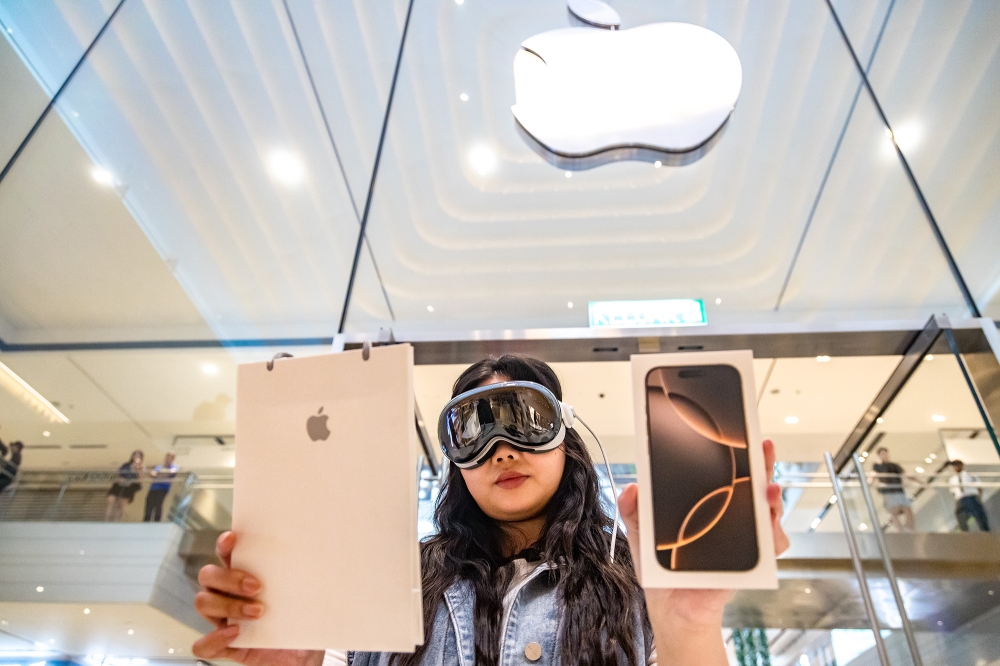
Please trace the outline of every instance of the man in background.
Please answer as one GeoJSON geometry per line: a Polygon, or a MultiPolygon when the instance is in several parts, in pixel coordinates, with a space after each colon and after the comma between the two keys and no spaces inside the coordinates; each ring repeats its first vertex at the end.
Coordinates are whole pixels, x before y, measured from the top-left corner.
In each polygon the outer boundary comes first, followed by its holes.
{"type": "Polygon", "coordinates": [[[172,479],[177,475],[178,467],[174,464],[175,456],[173,452],[167,452],[163,465],[157,465],[150,474],[155,480],[150,487],[145,500],[144,522],[160,522],[162,515],[162,507],[164,500],[170,489],[172,479]]]}
{"type": "Polygon", "coordinates": [[[21,461],[23,447],[23,443],[19,441],[12,442],[10,445],[10,458],[7,460],[8,447],[0,440],[0,492],[3,492],[13,481],[18,471],[21,461]]]}
{"type": "MultiPolygon", "coordinates": [[[[914,531],[915,521],[910,501],[904,489],[903,482],[904,468],[890,460],[890,455],[887,447],[880,447],[877,452],[880,462],[873,464],[874,477],[877,481],[877,488],[882,497],[884,507],[890,515],[891,522],[898,531],[914,531]]],[[[917,481],[913,476],[905,475],[911,479],[917,481]]]]}
{"type": "Polygon", "coordinates": [[[956,497],[955,514],[961,531],[969,531],[968,521],[970,517],[975,519],[981,531],[985,532],[989,531],[987,516],[981,500],[982,491],[979,478],[968,472],[964,471],[964,463],[960,460],[955,460],[950,463],[955,472],[949,479],[950,490],[956,497]]]}

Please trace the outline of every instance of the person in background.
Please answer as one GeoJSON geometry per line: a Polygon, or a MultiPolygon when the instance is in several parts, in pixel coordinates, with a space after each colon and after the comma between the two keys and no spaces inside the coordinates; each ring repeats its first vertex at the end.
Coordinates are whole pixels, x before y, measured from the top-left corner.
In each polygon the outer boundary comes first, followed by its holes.
{"type": "Polygon", "coordinates": [[[963,461],[955,460],[950,463],[955,472],[949,479],[950,490],[956,497],[955,513],[959,527],[963,531],[969,531],[968,522],[970,517],[975,519],[980,530],[984,532],[989,532],[987,516],[981,500],[982,491],[979,478],[965,471],[963,461]]]}
{"type": "Polygon", "coordinates": [[[155,466],[150,475],[156,480],[151,484],[145,500],[144,522],[160,522],[162,515],[162,504],[171,487],[171,479],[175,478],[178,468],[174,463],[175,453],[169,452],[165,455],[164,464],[155,466]]]}
{"type": "Polygon", "coordinates": [[[105,521],[120,521],[123,515],[125,504],[134,501],[135,494],[142,488],[139,480],[144,474],[144,453],[140,450],[134,450],[131,455],[129,461],[121,465],[118,470],[118,477],[107,493],[107,504],[105,516],[105,521]]]}
{"type": "MultiPolygon", "coordinates": [[[[914,531],[915,521],[910,501],[906,494],[903,484],[904,468],[896,463],[890,461],[890,455],[887,447],[879,447],[877,452],[880,462],[873,465],[874,478],[878,481],[877,488],[882,497],[884,507],[890,515],[891,522],[897,531],[914,531]]],[[[906,475],[910,479],[919,483],[919,479],[906,475]]]]}
{"type": "Polygon", "coordinates": [[[24,444],[20,441],[15,441],[10,444],[10,459],[6,458],[8,451],[8,447],[0,440],[0,492],[3,492],[13,481],[19,469],[21,462],[21,455],[24,444]]]}

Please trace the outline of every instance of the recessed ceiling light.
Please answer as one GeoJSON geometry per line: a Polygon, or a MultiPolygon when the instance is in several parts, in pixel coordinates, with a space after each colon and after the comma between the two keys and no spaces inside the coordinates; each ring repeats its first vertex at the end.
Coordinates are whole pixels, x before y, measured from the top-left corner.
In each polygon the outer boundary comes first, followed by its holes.
{"type": "Polygon", "coordinates": [[[833,504],[837,502],[837,496],[835,495],[831,495],[830,499],[827,501],[831,504],[833,504]]]}
{"type": "Polygon", "coordinates": [[[807,586],[804,590],[804,591],[806,594],[810,594],[812,590],[808,587],[807,586]]]}
{"type": "Polygon", "coordinates": [[[464,92],[460,94],[460,100],[464,102],[468,101],[469,97],[467,93],[466,95],[464,92]]]}
{"type": "Polygon", "coordinates": [[[42,433],[43,437],[48,437],[51,435],[50,431],[43,431],[42,433]]]}
{"type": "Polygon", "coordinates": [[[565,176],[567,179],[572,178],[572,173],[573,172],[567,171],[565,172],[565,176]]]}
{"type": "Polygon", "coordinates": [[[784,420],[786,424],[796,424],[799,422],[799,418],[796,416],[786,416],[784,420]]]}
{"type": "Polygon", "coordinates": [[[925,360],[929,361],[933,361],[934,360],[934,356],[931,354],[929,354],[925,356],[925,360]]]}
{"type": "Polygon", "coordinates": [[[868,525],[863,522],[859,524],[858,529],[861,531],[867,531],[868,529],[868,525]]]}
{"type": "Polygon", "coordinates": [[[100,167],[94,167],[91,173],[95,181],[103,185],[110,186],[114,184],[114,178],[108,170],[100,167]]]}
{"type": "Polygon", "coordinates": [[[90,610],[89,608],[85,608],[83,611],[84,614],[90,614],[90,610]]]}
{"type": "Polygon", "coordinates": [[[816,361],[818,362],[825,363],[830,361],[831,357],[827,355],[821,355],[816,357],[816,361]]]}
{"type": "Polygon", "coordinates": [[[662,167],[662,162],[658,160],[654,162],[654,168],[658,168],[657,169],[662,167]]]}
{"type": "Polygon", "coordinates": [[[426,309],[427,309],[427,311],[432,313],[434,312],[434,308],[432,305],[428,305],[426,309]]]}
{"type": "Polygon", "coordinates": [[[295,185],[300,183],[303,179],[305,175],[305,168],[300,158],[296,155],[286,150],[273,150],[268,157],[267,164],[268,170],[273,178],[286,185],[295,185]]]}
{"type": "Polygon", "coordinates": [[[931,453],[928,457],[933,460],[937,458],[937,456],[935,453],[931,453]]]}
{"type": "Polygon", "coordinates": [[[128,635],[132,635],[134,634],[134,630],[133,629],[129,629],[127,632],[128,635]]]}
{"type": "Polygon", "coordinates": [[[40,593],[44,591],[44,587],[42,586],[37,586],[35,591],[40,593]]]}
{"type": "Polygon", "coordinates": [[[818,517],[813,519],[813,520],[810,524],[811,529],[816,529],[821,523],[822,519],[818,517]]]}
{"type": "Polygon", "coordinates": [[[469,161],[473,169],[480,175],[487,175],[491,173],[496,169],[498,162],[498,158],[496,153],[492,147],[487,144],[478,144],[470,148],[468,156],[469,161]]]}
{"type": "Polygon", "coordinates": [[[925,463],[930,464],[934,461],[929,457],[928,457],[926,458],[925,459],[925,463]]]}
{"type": "Polygon", "coordinates": [[[574,308],[573,307],[573,303],[574,302],[570,301],[567,303],[567,307],[570,309],[574,308]]]}
{"type": "Polygon", "coordinates": [[[915,471],[922,474],[925,471],[923,467],[919,467],[919,466],[915,468],[915,471]]]}
{"type": "Polygon", "coordinates": [[[939,414],[935,414],[931,417],[934,422],[942,422],[946,420],[945,416],[939,414]]]}
{"type": "Polygon", "coordinates": [[[883,417],[879,417],[876,419],[876,423],[883,423],[884,420],[883,417]]]}
{"type": "Polygon", "coordinates": [[[462,5],[464,2],[464,0],[455,0],[455,3],[458,5],[462,5]]]}
{"type": "Polygon", "coordinates": [[[207,363],[202,366],[203,373],[210,375],[214,375],[218,373],[218,365],[211,363],[207,363]]]}
{"type": "Polygon", "coordinates": [[[715,300],[715,304],[717,305],[721,305],[722,301],[722,299],[720,298],[716,298],[715,300]]]}
{"type": "Polygon", "coordinates": [[[174,653],[174,649],[173,648],[169,648],[168,651],[169,654],[173,654],[174,653]]]}

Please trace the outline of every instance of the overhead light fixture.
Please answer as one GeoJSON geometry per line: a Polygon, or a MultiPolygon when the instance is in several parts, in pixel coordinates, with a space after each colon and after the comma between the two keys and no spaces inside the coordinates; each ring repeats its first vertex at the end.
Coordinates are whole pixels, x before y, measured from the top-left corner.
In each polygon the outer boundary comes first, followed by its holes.
{"type": "Polygon", "coordinates": [[[168,651],[169,654],[173,654],[174,653],[174,649],[173,648],[169,648],[168,651]]]}
{"type": "Polygon", "coordinates": [[[715,300],[715,304],[717,305],[721,305],[722,301],[722,299],[720,298],[716,298],[715,300]]]}
{"type": "Polygon", "coordinates": [[[662,167],[662,162],[659,160],[658,160],[654,162],[654,168],[656,168],[658,169],[662,167]]]}
{"type": "Polygon", "coordinates": [[[36,588],[36,592],[40,593],[45,591],[43,586],[37,586],[36,588]]]}
{"type": "Polygon", "coordinates": [[[297,155],[285,150],[278,149],[272,151],[268,157],[267,162],[268,170],[273,178],[286,185],[297,185],[305,178],[305,167],[301,160],[297,155]]]}
{"type": "Polygon", "coordinates": [[[84,610],[83,608],[83,613],[86,614],[90,614],[90,610],[89,608],[85,608],[84,610]]]}
{"type": "Polygon", "coordinates": [[[473,169],[480,175],[488,175],[496,169],[498,162],[497,154],[491,146],[485,143],[477,144],[470,148],[468,155],[469,161],[473,169]]]}
{"type": "Polygon", "coordinates": [[[830,499],[828,501],[829,504],[835,504],[837,501],[837,496],[835,495],[831,495],[830,499]]]}
{"type": "Polygon", "coordinates": [[[464,93],[461,93],[459,97],[462,102],[465,102],[469,100],[469,95],[463,92],[464,93]]]}
{"type": "Polygon", "coordinates": [[[202,366],[203,373],[210,375],[214,375],[218,373],[218,366],[213,363],[207,363],[202,366]]]}
{"type": "Polygon", "coordinates": [[[879,417],[876,419],[876,423],[880,423],[879,424],[883,423],[884,420],[883,417],[879,417]]]}
{"type": "Polygon", "coordinates": [[[830,362],[831,358],[830,356],[826,355],[821,355],[816,357],[816,361],[822,363],[830,362]]]}
{"type": "Polygon", "coordinates": [[[114,185],[115,180],[112,174],[106,169],[99,167],[94,167],[91,172],[92,176],[96,182],[103,185],[110,186],[114,185]]]}
{"type": "Polygon", "coordinates": [[[786,424],[796,424],[799,422],[799,418],[797,416],[789,415],[791,416],[786,416],[784,420],[786,424]]]}
{"type": "Polygon", "coordinates": [[[933,361],[934,360],[934,356],[931,354],[929,354],[925,356],[925,360],[929,361],[933,361]]]}
{"type": "Polygon", "coordinates": [[[928,457],[933,460],[937,458],[937,456],[935,453],[931,453],[928,457]]]}
{"type": "Polygon", "coordinates": [[[928,457],[926,458],[925,459],[925,463],[930,464],[934,461],[929,457],[928,457]]]}
{"type": "Polygon", "coordinates": [[[931,416],[933,422],[942,422],[946,420],[946,419],[945,415],[935,414],[931,416]]]}
{"type": "Polygon", "coordinates": [[[43,431],[42,433],[43,437],[49,437],[51,434],[51,432],[49,431],[43,431]]]}
{"type": "Polygon", "coordinates": [[[567,303],[567,307],[570,309],[574,308],[573,307],[573,303],[574,302],[570,301],[567,303]]]}
{"type": "Polygon", "coordinates": [[[134,630],[132,629],[128,629],[127,633],[128,635],[132,635],[134,634],[134,630]]]}
{"type": "Polygon", "coordinates": [[[804,591],[806,594],[810,594],[812,590],[808,587],[807,586],[804,590],[804,591]]]}
{"type": "Polygon", "coordinates": [[[54,423],[70,423],[70,420],[51,403],[7,366],[0,362],[0,384],[12,394],[26,404],[34,409],[54,423]]]}
{"type": "Polygon", "coordinates": [[[455,0],[455,3],[458,5],[462,5],[464,2],[464,0],[455,0]]]}
{"type": "Polygon", "coordinates": [[[915,468],[916,473],[921,473],[921,474],[925,472],[924,468],[919,466],[915,468]]]}
{"type": "Polygon", "coordinates": [[[867,531],[868,529],[868,525],[863,522],[859,524],[858,529],[861,531],[867,531]]]}
{"type": "Polygon", "coordinates": [[[565,176],[567,179],[572,178],[572,173],[573,172],[567,171],[565,172],[565,176]]]}
{"type": "Polygon", "coordinates": [[[426,309],[427,309],[428,312],[432,313],[434,312],[434,308],[432,305],[428,305],[426,309]]]}
{"type": "Polygon", "coordinates": [[[814,530],[821,524],[823,518],[817,517],[813,519],[813,520],[810,524],[810,528],[814,530]]]}

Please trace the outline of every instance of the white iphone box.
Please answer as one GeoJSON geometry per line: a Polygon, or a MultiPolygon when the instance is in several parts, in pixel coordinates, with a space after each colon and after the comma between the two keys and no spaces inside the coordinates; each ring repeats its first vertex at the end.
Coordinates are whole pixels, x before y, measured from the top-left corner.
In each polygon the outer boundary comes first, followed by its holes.
{"type": "Polygon", "coordinates": [[[644,588],[777,589],[777,569],[766,489],[768,483],[758,422],[752,353],[748,351],[637,354],[631,357],[635,412],[637,477],[639,493],[640,580],[644,588]]]}
{"type": "Polygon", "coordinates": [[[412,346],[404,344],[373,348],[365,361],[360,350],[326,355],[276,360],[269,371],[266,362],[239,365],[237,378],[236,445],[232,523],[237,536],[231,564],[256,576],[263,583],[260,598],[267,610],[261,619],[243,621],[235,647],[298,649],[332,649],[412,652],[423,640],[417,512],[418,447],[415,433],[412,346]]]}

